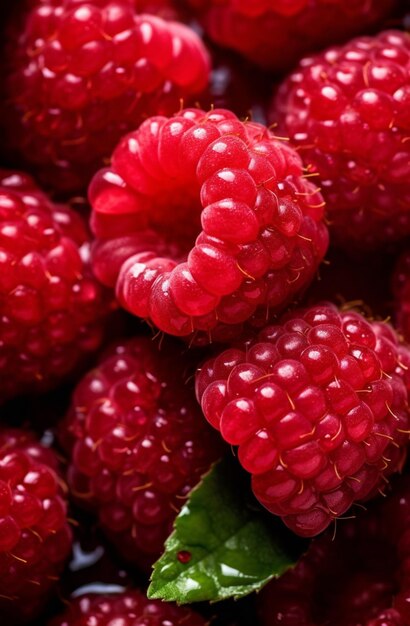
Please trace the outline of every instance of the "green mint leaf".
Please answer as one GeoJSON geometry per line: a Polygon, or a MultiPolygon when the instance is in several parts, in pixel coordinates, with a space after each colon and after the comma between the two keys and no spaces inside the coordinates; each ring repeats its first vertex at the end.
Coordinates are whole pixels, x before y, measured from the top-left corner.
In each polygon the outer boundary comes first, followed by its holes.
{"type": "Polygon", "coordinates": [[[279,576],[296,563],[297,559],[306,547],[305,542],[301,542],[274,517],[263,512],[251,495],[248,482],[232,461],[224,460],[216,464],[193,491],[174,522],[174,530],[166,542],[164,555],[155,563],[148,592],[149,599],[157,598],[182,604],[200,601],[218,601],[230,598],[238,598],[260,589],[271,579],[279,576]]]}

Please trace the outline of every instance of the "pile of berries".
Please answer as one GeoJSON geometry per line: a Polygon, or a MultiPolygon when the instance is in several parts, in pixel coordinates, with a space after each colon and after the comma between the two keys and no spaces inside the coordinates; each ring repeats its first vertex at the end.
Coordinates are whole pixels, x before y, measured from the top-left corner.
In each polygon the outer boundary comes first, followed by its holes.
{"type": "MultiPolygon", "coordinates": [[[[410,39],[404,2],[397,0],[22,0],[0,7],[0,570],[0,623],[19,626],[410,626],[410,473],[407,465],[410,425],[410,39]],[[205,474],[228,455],[252,508],[279,542],[311,541],[294,568],[238,604],[186,607],[152,598],[146,587],[155,561],[171,548],[174,523],[194,514],[189,501],[193,488],[198,499],[205,474]]],[[[207,553],[209,529],[195,508],[195,540],[219,572],[231,567],[207,553]]],[[[200,576],[176,585],[183,604],[202,583],[200,576]]],[[[190,567],[191,552],[177,554],[178,566],[190,567]]],[[[223,511],[211,524],[216,537],[223,529],[223,511]]],[[[223,488],[237,490],[233,471],[223,488]]],[[[248,557],[245,545],[234,555],[240,562],[248,557]]],[[[171,580],[175,563],[164,574],[171,580]]]]}

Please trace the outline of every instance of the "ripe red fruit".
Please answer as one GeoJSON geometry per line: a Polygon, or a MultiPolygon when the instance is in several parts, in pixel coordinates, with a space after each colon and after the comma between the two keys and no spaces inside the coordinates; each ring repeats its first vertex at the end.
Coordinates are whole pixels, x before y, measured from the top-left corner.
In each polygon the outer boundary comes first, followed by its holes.
{"type": "Polygon", "coordinates": [[[0,375],[1,379],[0,400],[29,391],[43,391],[56,385],[73,372],[84,358],[100,346],[108,305],[107,295],[91,274],[88,262],[89,251],[88,234],[85,221],[67,206],[55,204],[38,188],[30,177],[18,172],[0,170],[0,375]]]}
{"type": "Polygon", "coordinates": [[[357,0],[350,2],[338,0],[242,0],[185,0],[185,4],[192,7],[200,18],[207,33],[216,43],[234,49],[253,61],[265,67],[278,71],[287,70],[305,54],[332,44],[344,41],[380,23],[391,13],[397,4],[396,0],[357,0]]]}
{"type": "Polygon", "coordinates": [[[410,34],[397,31],[387,31],[376,36],[358,38],[339,48],[331,48],[324,53],[304,60],[300,66],[281,86],[271,111],[271,118],[279,121],[282,130],[297,147],[310,171],[319,175],[317,180],[327,204],[328,215],[335,241],[346,247],[373,248],[384,246],[388,243],[410,235],[410,143],[408,139],[410,127],[410,34]]]}
{"type": "Polygon", "coordinates": [[[127,343],[117,345],[98,367],[85,377],[74,392],[70,411],[61,433],[62,444],[72,452],[68,480],[73,494],[81,504],[96,512],[101,526],[123,555],[143,568],[151,565],[160,554],[165,540],[170,533],[173,521],[190,490],[221,453],[219,442],[202,418],[193,392],[186,383],[186,358],[182,355],[180,346],[165,342],[159,351],[157,344],[147,338],[137,338],[127,343]]]}
{"type": "Polygon", "coordinates": [[[312,542],[307,553],[293,569],[284,574],[282,578],[269,584],[260,595],[258,600],[260,617],[263,626],[359,626],[408,626],[410,617],[408,595],[410,508],[410,482],[406,477],[394,485],[395,489],[388,499],[380,501],[365,513],[359,510],[357,519],[339,522],[335,536],[330,532],[312,542]]]}
{"type": "Polygon", "coordinates": [[[201,41],[194,31],[178,22],[166,22],[159,17],[137,12],[155,3],[144,2],[135,8],[135,0],[37,0],[21,21],[21,15],[16,16],[22,25],[13,29],[8,44],[5,93],[9,105],[2,117],[8,145],[38,173],[44,183],[57,190],[70,191],[85,188],[94,172],[101,166],[121,136],[151,114],[172,114],[181,107],[181,101],[194,100],[207,84],[209,69],[208,55],[201,41]]]}
{"type": "Polygon", "coordinates": [[[285,143],[278,141],[268,129],[258,123],[242,122],[230,111],[188,109],[170,118],[157,116],[149,119],[136,131],[123,138],[113,154],[111,167],[97,173],[89,187],[89,196],[93,208],[92,225],[98,241],[93,253],[93,268],[98,278],[106,285],[116,285],[118,301],[129,311],[152,322],[160,329],[170,334],[184,336],[200,331],[221,338],[233,327],[238,328],[256,312],[263,314],[264,318],[293,299],[311,280],[328,246],[327,230],[323,222],[323,201],[315,186],[303,177],[301,158],[285,143]]]}
{"type": "Polygon", "coordinates": [[[58,463],[53,451],[42,446],[30,432],[3,428],[0,432],[0,614],[7,624],[21,623],[34,618],[45,603],[56,581],[60,575],[71,548],[71,532],[67,522],[66,511],[66,504],[61,482],[57,475],[58,463]]]}
{"type": "Polygon", "coordinates": [[[48,626],[106,626],[206,626],[205,621],[201,616],[187,608],[177,606],[172,604],[159,601],[150,601],[138,590],[121,593],[104,595],[96,594],[87,594],[72,600],[65,613],[51,621],[48,626]]]}
{"type": "Polygon", "coordinates": [[[372,496],[388,476],[401,468],[405,458],[410,422],[405,381],[410,355],[406,348],[400,346],[394,330],[384,323],[366,321],[360,314],[352,311],[339,312],[333,305],[324,304],[294,312],[284,317],[279,325],[267,327],[245,350],[229,349],[206,363],[197,376],[197,395],[206,417],[228,443],[239,446],[238,457],[243,467],[252,474],[252,488],[259,501],[271,512],[281,516],[286,525],[302,536],[316,536],[355,502],[372,496]]]}

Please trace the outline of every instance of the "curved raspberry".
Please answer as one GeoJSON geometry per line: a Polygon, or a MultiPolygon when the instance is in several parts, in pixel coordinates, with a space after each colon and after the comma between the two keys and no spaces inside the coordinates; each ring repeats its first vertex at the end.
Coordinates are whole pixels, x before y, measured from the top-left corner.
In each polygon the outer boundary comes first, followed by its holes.
{"type": "Polygon", "coordinates": [[[403,334],[406,341],[410,341],[410,251],[406,251],[398,259],[392,278],[392,288],[395,299],[395,319],[397,326],[403,334]]]}
{"type": "Polygon", "coordinates": [[[86,594],[71,601],[69,607],[63,615],[51,621],[48,626],[82,626],[86,624],[91,626],[146,626],[207,626],[203,618],[189,609],[164,602],[148,600],[143,593],[137,590],[122,593],[105,595],[95,594],[86,594]]]}
{"type": "Polygon", "coordinates": [[[255,62],[271,70],[282,71],[288,69],[305,54],[332,44],[344,41],[380,23],[391,14],[398,3],[394,0],[357,0],[353,3],[342,0],[275,0],[196,0],[184,0],[186,5],[191,6],[199,16],[208,35],[219,44],[233,49],[255,62]]]}
{"type": "Polygon", "coordinates": [[[201,417],[193,391],[184,383],[188,374],[184,369],[186,365],[179,346],[173,344],[163,345],[160,350],[149,338],[138,338],[125,344],[119,344],[101,363],[99,367],[88,374],[74,392],[71,409],[61,434],[64,446],[70,449],[71,462],[68,480],[73,493],[79,502],[97,513],[100,525],[126,558],[143,567],[150,566],[160,554],[175,517],[190,490],[221,452],[217,439],[201,417]]]}
{"type": "Polygon", "coordinates": [[[67,520],[65,499],[57,473],[58,466],[57,459],[52,450],[43,447],[31,434],[24,431],[2,428],[0,432],[0,614],[9,624],[20,623],[34,618],[45,603],[56,581],[60,575],[71,548],[71,533],[67,520]]]}
{"type": "Polygon", "coordinates": [[[304,60],[300,66],[281,86],[271,112],[272,119],[279,119],[282,130],[297,147],[312,173],[317,173],[327,205],[328,215],[336,242],[346,247],[375,248],[410,235],[410,143],[408,139],[410,125],[410,34],[397,31],[387,31],[376,36],[358,38],[339,48],[331,48],[324,53],[304,60]]]}
{"type": "MultiPolygon", "coordinates": [[[[179,22],[167,22],[156,16],[138,13],[134,0],[36,0],[33,8],[28,12],[17,34],[13,30],[8,47],[8,65],[5,92],[9,105],[3,116],[8,145],[17,151],[21,159],[25,160],[51,188],[68,191],[85,188],[94,172],[100,167],[122,135],[138,125],[147,116],[155,114],[171,114],[180,109],[181,102],[195,98],[207,84],[209,69],[208,54],[196,33],[179,22]]],[[[150,8],[150,3],[143,2],[139,8],[150,8]]]]}
{"type": "Polygon", "coordinates": [[[197,396],[207,419],[221,434],[228,443],[239,446],[238,457],[244,468],[252,474],[252,488],[259,501],[270,511],[280,516],[293,531],[303,536],[312,536],[319,533],[357,501],[371,497],[386,477],[401,468],[405,457],[410,421],[407,399],[407,372],[410,355],[407,349],[400,346],[393,330],[387,324],[366,321],[360,314],[352,311],[340,312],[333,305],[326,304],[296,311],[284,318],[279,325],[267,327],[246,350],[229,349],[207,363],[197,375],[197,396]]]}
{"type": "Polygon", "coordinates": [[[80,216],[66,206],[53,204],[28,176],[17,172],[0,170],[0,375],[1,381],[0,400],[29,391],[42,391],[56,385],[73,372],[86,355],[97,349],[101,343],[105,318],[108,308],[107,296],[91,274],[88,262],[89,248],[86,224],[80,216]]]}
{"type": "Polygon", "coordinates": [[[311,543],[308,552],[299,562],[294,569],[288,572],[279,580],[269,584],[259,597],[259,610],[262,626],[356,626],[408,626],[410,617],[408,597],[409,579],[405,572],[409,571],[410,489],[410,480],[406,477],[395,485],[396,491],[385,501],[380,501],[366,513],[360,512],[357,519],[339,523],[335,537],[329,532],[311,543]]]}
{"type": "Polygon", "coordinates": [[[93,208],[92,225],[99,244],[94,248],[93,265],[95,273],[104,284],[116,285],[118,298],[122,306],[134,314],[152,321],[159,329],[174,335],[186,336],[195,331],[223,335],[232,326],[239,326],[258,311],[266,318],[274,310],[284,306],[310,282],[327,248],[327,230],[323,222],[323,201],[315,186],[304,178],[300,157],[284,143],[277,141],[269,130],[259,123],[241,122],[228,110],[203,111],[188,109],[170,118],[154,117],[143,123],[138,130],[124,137],[113,153],[111,168],[100,171],[91,182],[89,196],[93,208]]]}

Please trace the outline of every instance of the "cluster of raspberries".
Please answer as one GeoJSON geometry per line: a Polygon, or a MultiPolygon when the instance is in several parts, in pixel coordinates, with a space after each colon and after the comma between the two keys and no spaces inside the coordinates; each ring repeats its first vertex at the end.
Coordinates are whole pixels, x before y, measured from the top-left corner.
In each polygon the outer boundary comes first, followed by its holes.
{"type": "MultiPolygon", "coordinates": [[[[12,626],[410,626],[410,479],[406,463],[410,432],[410,40],[405,2],[396,0],[21,0],[0,6],[0,542],[0,624],[12,626]],[[239,605],[186,607],[147,598],[146,588],[153,564],[162,555],[176,518],[205,474],[227,454],[247,477],[253,509],[294,543],[313,539],[294,568],[239,605]]],[[[178,563],[189,565],[190,553],[181,551],[178,563]]]]}

